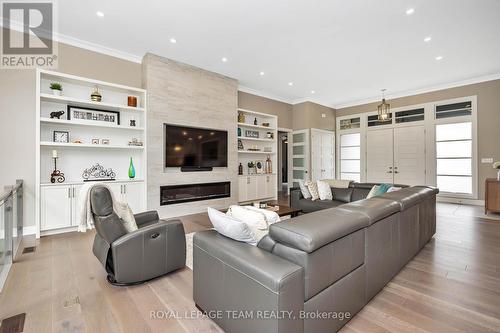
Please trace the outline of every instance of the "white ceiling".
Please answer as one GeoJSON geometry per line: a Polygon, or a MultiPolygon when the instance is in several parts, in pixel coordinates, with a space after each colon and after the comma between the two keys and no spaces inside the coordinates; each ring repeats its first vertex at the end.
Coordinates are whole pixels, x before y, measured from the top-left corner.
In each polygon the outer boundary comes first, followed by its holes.
{"type": "Polygon", "coordinates": [[[239,79],[241,86],[290,102],[310,100],[333,107],[379,98],[381,88],[386,88],[391,96],[486,76],[493,77],[500,73],[500,0],[494,0],[229,0],[198,0],[140,1],[126,0],[88,1],[65,0],[58,2],[59,31],[64,36],[116,50],[140,59],[147,51],[239,79]],[[414,15],[405,15],[408,8],[415,8],[414,15]],[[422,40],[427,36],[432,36],[432,41],[427,43],[422,40]],[[105,13],[103,18],[96,16],[97,10],[105,13]],[[445,57],[440,62],[434,59],[439,55],[445,57]],[[170,43],[169,38],[176,38],[177,44],[170,43]],[[222,62],[221,57],[227,57],[228,62],[222,62]]]}

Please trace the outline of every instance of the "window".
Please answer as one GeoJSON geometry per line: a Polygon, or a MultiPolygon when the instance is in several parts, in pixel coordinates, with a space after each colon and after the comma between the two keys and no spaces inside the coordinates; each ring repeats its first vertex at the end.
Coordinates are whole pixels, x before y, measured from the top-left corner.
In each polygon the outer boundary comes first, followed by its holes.
{"type": "Polygon", "coordinates": [[[463,102],[450,104],[440,105],[436,106],[435,115],[436,119],[448,118],[452,117],[465,116],[470,116],[472,113],[472,101],[463,102]]]}
{"type": "Polygon", "coordinates": [[[441,192],[460,194],[472,194],[472,122],[463,122],[461,123],[442,124],[436,125],[436,144],[437,174],[437,185],[441,192]]]}
{"type": "Polygon", "coordinates": [[[395,122],[398,123],[405,123],[417,121],[423,121],[424,119],[424,113],[425,109],[423,108],[419,108],[421,109],[417,109],[404,111],[395,112],[395,122]]]}
{"type": "Polygon", "coordinates": [[[353,133],[349,134],[340,134],[340,179],[351,180],[358,182],[360,182],[361,168],[361,142],[360,144],[361,134],[359,133],[353,133]]]}
{"type": "Polygon", "coordinates": [[[380,120],[378,119],[378,115],[371,115],[367,117],[367,121],[368,127],[378,126],[385,125],[391,125],[392,123],[392,113],[389,113],[388,116],[389,117],[385,120],[380,120]]]}
{"type": "Polygon", "coordinates": [[[340,130],[342,130],[360,128],[360,117],[356,117],[358,118],[355,118],[340,120],[340,130]]]}

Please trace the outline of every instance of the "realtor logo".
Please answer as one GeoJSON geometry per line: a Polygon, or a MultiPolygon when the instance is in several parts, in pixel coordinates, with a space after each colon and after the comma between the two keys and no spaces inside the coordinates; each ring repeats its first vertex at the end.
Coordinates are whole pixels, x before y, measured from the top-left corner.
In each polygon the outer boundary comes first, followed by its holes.
{"type": "Polygon", "coordinates": [[[52,1],[38,2],[32,2],[6,1],[2,3],[2,16],[3,22],[1,68],[12,68],[16,69],[40,67],[41,68],[55,68],[57,57],[55,53],[57,46],[53,39],[54,27],[54,4],[52,1]]]}

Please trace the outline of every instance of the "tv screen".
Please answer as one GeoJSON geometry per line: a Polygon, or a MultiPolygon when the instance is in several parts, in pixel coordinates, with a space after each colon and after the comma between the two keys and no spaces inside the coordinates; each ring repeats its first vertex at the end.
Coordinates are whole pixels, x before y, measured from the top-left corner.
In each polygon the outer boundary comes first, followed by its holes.
{"type": "Polygon", "coordinates": [[[165,167],[203,168],[208,167],[227,167],[227,131],[180,126],[174,125],[164,124],[165,128],[165,167]]]}

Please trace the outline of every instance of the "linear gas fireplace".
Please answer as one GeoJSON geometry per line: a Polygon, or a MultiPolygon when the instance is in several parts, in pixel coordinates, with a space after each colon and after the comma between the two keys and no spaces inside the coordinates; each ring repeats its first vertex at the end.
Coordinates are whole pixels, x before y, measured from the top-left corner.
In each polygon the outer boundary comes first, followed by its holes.
{"type": "Polygon", "coordinates": [[[160,205],[166,205],[206,200],[230,197],[230,182],[219,182],[215,183],[189,184],[182,185],[160,186],[160,205]]]}

